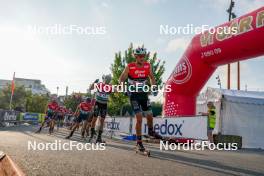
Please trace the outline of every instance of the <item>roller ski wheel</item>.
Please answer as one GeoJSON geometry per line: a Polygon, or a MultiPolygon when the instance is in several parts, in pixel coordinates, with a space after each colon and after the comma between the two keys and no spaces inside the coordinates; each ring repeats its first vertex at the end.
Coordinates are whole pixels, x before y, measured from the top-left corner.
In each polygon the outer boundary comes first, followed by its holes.
{"type": "Polygon", "coordinates": [[[149,157],[150,155],[150,151],[145,149],[143,145],[141,144],[137,144],[136,149],[135,147],[136,154],[144,155],[145,156],[149,157]]]}
{"type": "Polygon", "coordinates": [[[145,149],[146,150],[140,150],[136,147],[135,151],[137,155],[138,154],[143,155],[149,157],[150,157],[150,151],[145,149]]]}
{"type": "Polygon", "coordinates": [[[71,137],[72,136],[69,136],[65,137],[65,139],[70,139],[71,137]]]}
{"type": "Polygon", "coordinates": [[[99,139],[97,138],[95,143],[100,143],[98,144],[102,143],[106,144],[106,142],[100,138],[99,139]]]}
{"type": "Polygon", "coordinates": [[[81,140],[84,141],[86,141],[86,137],[85,136],[81,136],[81,140]]]}
{"type": "Polygon", "coordinates": [[[54,131],[54,129],[49,129],[49,135],[52,135],[54,131]]]}
{"type": "Polygon", "coordinates": [[[95,138],[93,137],[89,137],[91,138],[88,138],[87,142],[90,143],[95,143],[95,138]]]}
{"type": "Polygon", "coordinates": [[[86,139],[86,137],[84,133],[82,131],[81,135],[81,139],[84,140],[86,139]]]}

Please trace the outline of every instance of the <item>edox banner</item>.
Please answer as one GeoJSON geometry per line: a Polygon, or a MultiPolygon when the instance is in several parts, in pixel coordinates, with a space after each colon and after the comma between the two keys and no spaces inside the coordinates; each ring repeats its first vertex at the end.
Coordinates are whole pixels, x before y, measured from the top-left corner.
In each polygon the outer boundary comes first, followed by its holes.
{"type": "MultiPolygon", "coordinates": [[[[194,117],[196,116],[192,117],[170,118],[154,118],[153,125],[155,132],[156,132],[163,136],[170,137],[195,138],[193,139],[207,139],[207,117],[203,116],[194,117]]],[[[136,120],[134,119],[130,122],[130,118],[106,118],[105,123],[105,130],[109,131],[110,130],[115,132],[124,133],[129,133],[129,127],[132,127],[132,134],[135,134],[135,130],[136,120]]],[[[142,134],[148,134],[148,128],[146,119],[144,117],[142,125],[142,134]]]]}

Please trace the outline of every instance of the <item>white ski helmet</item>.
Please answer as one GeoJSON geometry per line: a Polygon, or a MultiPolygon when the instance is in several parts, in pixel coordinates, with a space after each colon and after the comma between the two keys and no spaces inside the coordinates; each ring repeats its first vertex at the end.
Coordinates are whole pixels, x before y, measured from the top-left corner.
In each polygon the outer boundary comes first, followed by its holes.
{"type": "Polygon", "coordinates": [[[111,74],[107,74],[109,75],[103,75],[102,78],[103,82],[106,82],[104,83],[109,84],[111,82],[112,78],[111,74]]]}

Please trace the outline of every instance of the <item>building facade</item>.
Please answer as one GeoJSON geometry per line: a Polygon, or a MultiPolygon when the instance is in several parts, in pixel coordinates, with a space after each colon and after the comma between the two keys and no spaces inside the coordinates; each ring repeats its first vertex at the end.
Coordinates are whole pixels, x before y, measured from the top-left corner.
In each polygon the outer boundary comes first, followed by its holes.
{"type": "MultiPolygon", "coordinates": [[[[15,78],[15,85],[22,86],[24,86],[26,90],[30,91],[34,94],[39,94],[41,95],[46,94],[50,94],[50,91],[44,86],[46,85],[41,84],[41,80],[31,79],[19,78],[15,78]]],[[[11,84],[12,81],[10,80],[4,80],[0,79],[0,90],[2,89],[9,84],[11,84]]]]}

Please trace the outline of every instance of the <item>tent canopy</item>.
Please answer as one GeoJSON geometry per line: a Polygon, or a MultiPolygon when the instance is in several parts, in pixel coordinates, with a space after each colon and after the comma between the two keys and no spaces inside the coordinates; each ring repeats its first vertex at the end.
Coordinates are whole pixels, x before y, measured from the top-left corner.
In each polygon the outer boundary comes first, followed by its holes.
{"type": "Polygon", "coordinates": [[[260,148],[264,149],[264,92],[250,91],[227,90],[223,89],[212,88],[208,88],[205,93],[202,93],[197,99],[197,110],[203,112],[207,109],[206,105],[208,101],[214,101],[216,108],[216,125],[214,133],[220,133],[228,135],[235,135],[242,136],[243,148],[260,148]]]}

